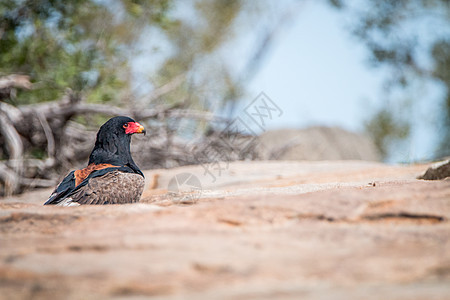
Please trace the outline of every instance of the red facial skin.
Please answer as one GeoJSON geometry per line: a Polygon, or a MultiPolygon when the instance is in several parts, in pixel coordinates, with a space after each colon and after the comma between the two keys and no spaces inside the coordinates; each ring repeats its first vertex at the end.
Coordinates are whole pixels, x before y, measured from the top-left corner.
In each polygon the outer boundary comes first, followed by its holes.
{"type": "Polygon", "coordinates": [[[124,123],[125,132],[126,134],[143,133],[144,133],[145,136],[145,130],[143,126],[137,122],[129,122],[125,124],[124,123]]]}

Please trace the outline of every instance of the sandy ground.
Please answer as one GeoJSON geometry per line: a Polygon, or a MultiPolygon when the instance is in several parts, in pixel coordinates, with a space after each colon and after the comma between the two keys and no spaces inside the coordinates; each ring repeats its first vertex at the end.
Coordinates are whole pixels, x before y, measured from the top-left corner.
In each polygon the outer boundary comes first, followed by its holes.
{"type": "Polygon", "coordinates": [[[139,204],[63,208],[42,206],[52,190],[40,190],[0,200],[0,299],[102,299],[106,298],[141,299],[152,297],[159,299],[450,299],[450,181],[423,181],[415,179],[427,169],[426,165],[392,166],[370,162],[338,161],[330,162],[238,162],[223,166],[223,171],[208,165],[209,174],[200,166],[145,172],[147,184],[142,200],[139,204]]]}

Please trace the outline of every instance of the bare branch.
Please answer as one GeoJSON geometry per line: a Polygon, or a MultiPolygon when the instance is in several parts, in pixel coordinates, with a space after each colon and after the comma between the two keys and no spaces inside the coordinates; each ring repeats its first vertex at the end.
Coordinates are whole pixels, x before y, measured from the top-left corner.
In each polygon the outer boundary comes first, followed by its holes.
{"type": "Polygon", "coordinates": [[[42,112],[38,111],[37,113],[36,111],[37,116],[42,127],[47,140],[47,149],[48,157],[52,159],[55,155],[55,142],[54,138],[53,133],[45,117],[42,112]]]}
{"type": "MultiPolygon", "coordinates": [[[[23,145],[20,137],[12,123],[6,114],[2,111],[0,111],[0,124],[2,124],[0,127],[0,132],[4,138],[9,152],[10,157],[9,158],[12,163],[12,171],[15,173],[20,175],[22,173],[23,145]]],[[[20,187],[19,183],[16,178],[12,176],[6,171],[4,171],[5,176],[5,195],[11,195],[17,192],[20,187]]]]}
{"type": "MultiPolygon", "coordinates": [[[[61,100],[16,107],[0,101],[0,134],[5,143],[7,162],[0,164],[0,183],[4,183],[0,190],[0,194],[9,194],[17,193],[28,187],[46,187],[54,185],[59,173],[77,165],[88,157],[95,139],[95,132],[87,132],[83,126],[73,124],[67,126],[72,118],[77,115],[100,114],[110,116],[125,115],[133,117],[138,120],[157,120],[156,124],[155,136],[163,137],[163,143],[155,144],[153,139],[149,144],[147,140],[140,140],[140,149],[147,149],[141,156],[146,158],[146,167],[181,165],[195,162],[190,157],[186,158],[185,151],[186,141],[177,142],[175,129],[180,119],[189,119],[209,121],[226,121],[221,118],[215,117],[213,113],[184,108],[185,101],[171,105],[162,105],[146,109],[127,109],[110,105],[85,103],[79,94],[75,93],[68,89],[61,100]],[[46,159],[24,158],[24,142],[27,147],[46,150],[48,155],[46,159]],[[63,141],[71,141],[70,146],[63,141]]],[[[156,91],[152,97],[159,97],[183,82],[184,76],[180,76],[156,91]]]]}
{"type": "Polygon", "coordinates": [[[30,89],[32,88],[32,84],[29,80],[29,76],[25,75],[21,75],[14,74],[6,76],[1,76],[0,79],[0,89],[20,88],[23,89],[30,89]]]}
{"type": "Polygon", "coordinates": [[[151,102],[172,91],[179,87],[185,80],[186,78],[186,73],[182,73],[172,79],[167,83],[157,88],[151,93],[139,99],[138,102],[141,101],[146,101],[151,102]]]}
{"type": "Polygon", "coordinates": [[[186,109],[182,109],[180,110],[172,110],[168,112],[168,116],[172,117],[183,118],[195,119],[211,121],[215,120],[216,121],[224,121],[225,119],[218,117],[214,116],[214,114],[210,112],[204,111],[192,110],[186,109]]]}
{"type": "Polygon", "coordinates": [[[0,162],[0,180],[4,185],[4,195],[9,196],[13,194],[18,192],[18,187],[20,186],[19,177],[16,172],[15,172],[9,168],[3,163],[0,162]]]}

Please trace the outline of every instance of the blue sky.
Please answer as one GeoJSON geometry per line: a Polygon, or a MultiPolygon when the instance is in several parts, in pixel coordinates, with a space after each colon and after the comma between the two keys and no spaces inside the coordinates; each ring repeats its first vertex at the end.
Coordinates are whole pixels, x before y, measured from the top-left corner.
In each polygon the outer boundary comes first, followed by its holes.
{"type": "Polygon", "coordinates": [[[360,130],[363,117],[362,113],[368,102],[367,98],[377,90],[382,78],[375,70],[368,70],[363,63],[365,56],[365,50],[363,46],[351,40],[349,34],[343,30],[343,23],[335,12],[321,5],[307,5],[299,14],[295,21],[290,24],[279,38],[263,67],[250,86],[251,90],[255,93],[262,90],[281,106],[285,109],[284,117],[272,123],[274,127],[284,126],[295,127],[317,124],[328,125],[338,125],[351,130],[360,130]]]}

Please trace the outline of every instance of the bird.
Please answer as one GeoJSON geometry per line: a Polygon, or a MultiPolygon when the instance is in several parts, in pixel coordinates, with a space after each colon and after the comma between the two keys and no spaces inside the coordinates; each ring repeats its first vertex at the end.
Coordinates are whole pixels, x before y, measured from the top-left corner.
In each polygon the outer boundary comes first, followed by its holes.
{"type": "Polygon", "coordinates": [[[118,116],[110,119],[100,127],[96,137],[96,141],[93,149],[90,155],[87,167],[77,170],[71,171],[59,184],[52,193],[44,205],[72,206],[87,205],[121,204],[138,202],[143,192],[145,180],[142,172],[133,160],[130,150],[131,135],[135,134],[146,133],[145,128],[140,124],[131,118],[124,116],[118,116]]]}

